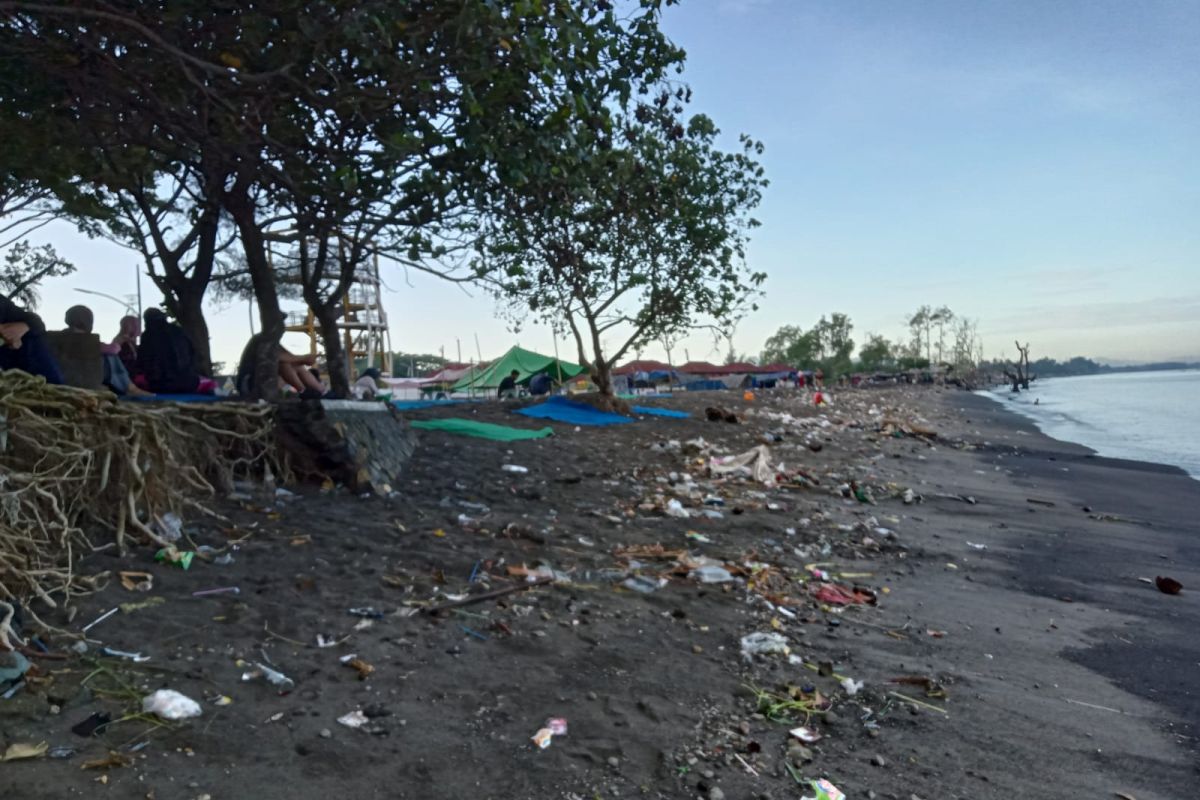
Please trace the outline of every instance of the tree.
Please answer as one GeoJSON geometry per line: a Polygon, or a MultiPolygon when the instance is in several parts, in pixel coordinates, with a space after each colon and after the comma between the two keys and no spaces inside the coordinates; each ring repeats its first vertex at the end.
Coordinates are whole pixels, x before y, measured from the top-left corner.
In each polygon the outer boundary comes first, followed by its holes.
{"type": "Polygon", "coordinates": [[[1019,354],[1016,363],[1010,365],[1003,374],[1012,383],[1012,393],[1019,393],[1023,389],[1028,390],[1032,379],[1029,369],[1029,342],[1022,346],[1018,340],[1015,344],[1019,354]]]}
{"type": "Polygon", "coordinates": [[[688,92],[660,88],[654,100],[616,117],[611,126],[580,119],[568,141],[586,144],[581,148],[562,148],[554,141],[549,148],[532,152],[528,171],[504,176],[484,192],[488,209],[478,243],[480,275],[494,277],[497,295],[510,304],[516,317],[532,314],[569,332],[601,395],[612,397],[611,368],[633,347],[704,324],[728,329],[766,276],[745,267],[744,254],[748,231],[759,223],[750,216],[766,183],[756,157],[762,146],[744,136],[738,151],[725,152],[716,148],[717,128],[706,116],[693,116],[685,125],[679,117],[688,92]]]}
{"type": "Polygon", "coordinates": [[[339,337],[331,336],[341,296],[363,260],[402,244],[413,265],[439,272],[436,230],[466,197],[446,191],[472,176],[511,174],[507,161],[526,161],[527,143],[552,139],[569,152],[577,147],[561,135],[577,118],[603,126],[611,97],[625,98],[644,75],[653,79],[681,56],[656,27],[660,0],[641,0],[618,15],[607,0],[565,3],[417,0],[366,0],[352,4],[312,0],[264,0],[258,3],[117,0],[100,6],[0,1],[0,46],[11,55],[13,83],[25,72],[50,75],[66,88],[67,106],[98,117],[110,109],[128,124],[131,143],[169,165],[200,162],[219,180],[207,183],[237,234],[258,305],[262,334],[256,342],[256,385],[267,396],[275,392],[275,347],[285,326],[272,264],[275,246],[296,253],[304,298],[321,321],[332,377],[344,386],[339,337]]]}
{"type": "Polygon", "coordinates": [[[895,367],[896,361],[892,344],[883,336],[876,334],[868,334],[867,340],[863,345],[859,354],[859,362],[861,370],[869,372],[895,367]]]}
{"type": "Polygon", "coordinates": [[[0,268],[0,293],[22,306],[36,307],[39,303],[38,285],[44,278],[67,276],[75,271],[74,265],[58,256],[53,247],[47,244],[36,248],[24,240],[14,244],[4,252],[3,264],[0,268]]]}

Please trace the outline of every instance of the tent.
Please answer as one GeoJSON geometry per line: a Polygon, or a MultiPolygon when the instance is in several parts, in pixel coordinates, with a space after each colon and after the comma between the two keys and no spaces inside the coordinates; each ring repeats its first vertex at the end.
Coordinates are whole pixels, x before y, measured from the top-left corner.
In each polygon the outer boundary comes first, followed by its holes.
{"type": "Polygon", "coordinates": [[[564,380],[580,374],[586,370],[583,366],[530,351],[515,346],[486,367],[465,375],[454,384],[452,392],[468,392],[474,390],[494,390],[498,388],[502,379],[515,370],[519,373],[518,383],[527,385],[532,376],[544,371],[554,380],[564,380]]]}

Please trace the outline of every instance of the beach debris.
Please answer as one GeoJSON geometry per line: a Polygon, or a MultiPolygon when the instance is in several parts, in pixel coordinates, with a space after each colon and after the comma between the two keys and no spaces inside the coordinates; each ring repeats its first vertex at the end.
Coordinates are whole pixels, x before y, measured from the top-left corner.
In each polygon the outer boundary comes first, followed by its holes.
{"type": "Polygon", "coordinates": [[[179,567],[184,570],[188,570],[195,556],[194,551],[181,551],[173,545],[159,549],[155,555],[155,561],[174,565],[179,567]]]}
{"type": "Polygon", "coordinates": [[[798,740],[807,744],[811,744],[819,741],[822,737],[816,730],[805,726],[790,729],[789,735],[798,740]]]}
{"type": "Polygon", "coordinates": [[[779,633],[771,632],[754,632],[741,638],[740,643],[742,656],[746,660],[751,660],[754,655],[761,655],[776,654],[787,655],[791,652],[786,638],[779,633]]]}
{"type": "Polygon", "coordinates": [[[90,737],[102,731],[103,728],[111,722],[112,718],[110,713],[98,711],[93,713],[83,720],[71,727],[72,733],[82,737],[90,737]]]}
{"type": "MultiPolygon", "coordinates": [[[[244,672],[241,679],[243,682],[247,682],[264,679],[284,692],[291,690],[295,686],[295,682],[283,673],[259,662],[253,662],[253,669],[244,672]]],[[[239,660],[236,666],[243,667],[248,666],[247,662],[239,660]]]]}
{"type": "Polygon", "coordinates": [[[163,719],[173,721],[197,717],[202,714],[201,706],[190,698],[174,690],[161,689],[143,698],[142,707],[143,713],[151,713],[163,719]]]}
{"type": "Polygon", "coordinates": [[[731,424],[738,424],[740,420],[736,413],[728,409],[717,406],[713,406],[705,408],[705,416],[708,421],[713,422],[723,422],[731,424]]]}
{"type": "Polygon", "coordinates": [[[0,762],[4,762],[37,758],[42,756],[48,751],[48,743],[44,741],[36,744],[18,742],[10,744],[3,754],[0,758],[0,762]]]}
{"type": "Polygon", "coordinates": [[[862,681],[857,681],[848,677],[840,681],[843,690],[844,689],[848,696],[852,697],[857,695],[864,685],[862,681]]]}
{"type": "Polygon", "coordinates": [[[1040,499],[1032,498],[1027,498],[1026,502],[1032,504],[1047,507],[1053,507],[1056,505],[1054,502],[1040,499]]]}
{"type": "Polygon", "coordinates": [[[650,594],[657,591],[667,584],[666,578],[655,578],[647,576],[634,575],[622,582],[622,586],[628,589],[645,594],[650,594]]]}
{"type": "Polygon", "coordinates": [[[1175,595],[1180,593],[1183,588],[1182,584],[1177,580],[1173,578],[1164,576],[1156,576],[1155,581],[1155,585],[1163,594],[1175,595]]]}
{"type": "Polygon", "coordinates": [[[374,666],[368,663],[354,654],[349,654],[341,657],[339,660],[343,665],[353,668],[357,671],[359,680],[364,680],[375,671],[374,666]]]}
{"type": "Polygon", "coordinates": [[[877,601],[877,596],[873,591],[860,587],[847,588],[839,584],[833,583],[821,583],[810,586],[810,594],[819,601],[831,605],[875,605],[877,601]]]}
{"type": "Polygon", "coordinates": [[[106,757],[85,762],[80,767],[85,770],[120,768],[128,766],[134,762],[131,756],[114,751],[110,751],[106,757]]]}
{"type": "Polygon", "coordinates": [[[731,582],[735,578],[729,571],[723,567],[715,565],[703,565],[694,569],[689,573],[689,577],[693,578],[702,583],[710,584],[731,582]]]}
{"type": "Polygon", "coordinates": [[[0,685],[21,680],[31,667],[29,660],[18,651],[0,651],[0,685]]]}
{"type": "Polygon", "coordinates": [[[343,715],[338,718],[337,722],[342,725],[354,729],[360,729],[367,725],[369,721],[367,716],[360,710],[356,710],[343,715]]]}
{"type": "Polygon", "coordinates": [[[520,465],[512,464],[503,464],[501,467],[502,471],[512,474],[526,474],[530,471],[528,468],[520,465]]]}
{"type": "Polygon", "coordinates": [[[812,795],[807,795],[801,800],[845,800],[845,794],[829,781],[824,779],[810,781],[809,786],[813,793],[812,795]]]}
{"type": "Polygon", "coordinates": [[[174,512],[169,512],[155,519],[159,535],[162,540],[168,543],[173,543],[182,539],[182,521],[174,512]]]}
{"type": "Polygon", "coordinates": [[[121,610],[120,607],[114,607],[103,614],[81,629],[81,633],[86,633],[95,626],[104,621],[121,610]]]}
{"type": "Polygon", "coordinates": [[[240,588],[236,586],[227,586],[195,591],[192,594],[193,597],[204,597],[218,595],[229,594],[236,595],[240,594],[240,588]]]}
{"type": "Polygon", "coordinates": [[[119,578],[123,588],[129,591],[135,591],[146,592],[151,590],[153,586],[153,576],[150,572],[134,571],[119,571],[119,578]]]}
{"type": "Polygon", "coordinates": [[[975,543],[967,541],[965,543],[967,547],[979,551],[984,551],[988,549],[987,546],[988,545],[975,543]]]}
{"type": "Polygon", "coordinates": [[[670,517],[679,518],[690,518],[691,512],[683,506],[679,500],[675,499],[670,499],[664,508],[664,513],[670,517]]]}
{"type": "Polygon", "coordinates": [[[106,646],[101,648],[101,653],[106,656],[126,659],[138,663],[143,663],[150,660],[150,656],[145,655],[140,652],[131,652],[118,650],[106,646]]]}
{"type": "Polygon", "coordinates": [[[359,617],[370,619],[380,619],[384,617],[384,611],[369,606],[367,607],[356,607],[348,609],[348,614],[359,617]]]}
{"type": "Polygon", "coordinates": [[[773,485],[776,480],[776,472],[771,463],[771,449],[765,445],[759,445],[754,448],[737,455],[713,457],[709,463],[709,471],[713,476],[741,475],[753,478],[757,482],[767,485],[773,485]]]}
{"type": "Polygon", "coordinates": [[[540,728],[530,739],[541,749],[547,749],[550,745],[554,736],[559,736],[566,735],[567,731],[567,720],[564,718],[551,718],[545,721],[544,727],[540,728]]]}

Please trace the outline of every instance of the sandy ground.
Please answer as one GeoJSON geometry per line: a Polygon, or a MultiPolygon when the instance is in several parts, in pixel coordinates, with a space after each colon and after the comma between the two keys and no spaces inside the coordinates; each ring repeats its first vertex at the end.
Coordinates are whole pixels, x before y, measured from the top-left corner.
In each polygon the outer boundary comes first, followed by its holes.
{"type": "MultiPolygon", "coordinates": [[[[1044,437],[988,399],[928,388],[847,391],[832,408],[813,409],[803,393],[766,393],[750,404],[724,392],[653,402],[696,412],[690,420],[653,419],[599,430],[556,424],[552,439],[503,444],[426,432],[397,499],[302,491],[298,498],[221,502],[230,525],[188,520],[191,540],[232,554],[233,564],[198,561],[187,571],[152,563],[151,552],[91,557],[87,569],[152,571],[151,592],[128,592],[117,584],[81,602],[76,617],[47,620],[75,631],[111,607],[162,597],[160,604],[120,613],[92,628],[88,653],[38,661],[38,680],[0,706],[0,744],[45,742],[67,757],[0,763],[0,797],[227,798],[798,798],[797,779],[827,778],[851,798],[1068,798],[1129,796],[1141,800],[1194,798],[1197,773],[1200,484],[1165,468],[1104,460],[1044,437]],[[715,481],[683,443],[701,436],[724,454],[748,451],[770,430],[772,460],[816,477],[820,486],[766,487],[746,477],[715,481]],[[165,686],[200,701],[202,716],[167,726],[136,715],[139,696],[165,686]],[[813,564],[841,583],[872,589],[879,603],[838,608],[814,600],[813,564]],[[474,594],[522,586],[540,566],[555,582],[433,614],[428,609],[474,594]],[[740,639],[753,632],[783,636],[791,652],[743,657],[740,639]],[[240,661],[269,663],[295,682],[284,692],[260,680],[244,681],[240,661]],[[702,556],[722,563],[735,581],[701,584],[686,566],[702,556]],[[879,431],[886,417],[937,429],[936,441],[879,431]],[[1169,597],[1138,579],[1168,573],[1196,590],[1169,597]],[[741,425],[706,422],[702,407],[717,401],[745,415],[741,425]],[[120,721],[85,739],[70,729],[99,710],[120,721]],[[569,728],[542,751],[529,738],[558,716],[569,728]],[[760,691],[807,706],[765,714],[760,691]],[[789,741],[788,730],[805,723],[822,738],[809,745],[789,741]],[[102,655],[100,645],[150,655],[143,664],[102,655]],[[843,497],[836,487],[853,479],[874,503],[843,497]],[[359,709],[368,720],[359,730],[339,724],[338,718],[359,709]],[[630,575],[662,587],[645,594],[624,586],[630,575]],[[113,751],[128,765],[83,770],[113,751]],[[340,660],[351,653],[374,669],[366,677],[340,660]],[[931,678],[931,688],[889,682],[902,676],[931,678]],[[193,597],[195,591],[228,586],[240,594],[193,597]],[[690,512],[686,519],[664,513],[671,498],[690,512]],[[864,682],[851,697],[839,678],[864,682]],[[505,462],[529,468],[526,474],[504,472],[505,462]],[[922,501],[904,504],[905,488],[922,501]]],[[[492,404],[475,412],[479,418],[524,427],[541,427],[492,404]]],[[[416,412],[414,418],[462,414],[458,408],[416,412]]],[[[63,652],[71,640],[47,636],[52,651],[63,652]]]]}

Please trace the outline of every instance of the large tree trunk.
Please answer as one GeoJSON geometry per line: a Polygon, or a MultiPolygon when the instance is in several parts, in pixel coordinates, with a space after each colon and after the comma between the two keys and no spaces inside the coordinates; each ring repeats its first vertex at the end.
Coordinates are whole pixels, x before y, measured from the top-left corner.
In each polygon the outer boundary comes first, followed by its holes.
{"type": "Polygon", "coordinates": [[[350,395],[349,373],[347,361],[348,355],[345,351],[338,326],[338,312],[337,303],[321,305],[314,309],[314,314],[319,322],[325,353],[329,384],[332,392],[336,397],[345,398],[350,395]]]}
{"type": "Polygon", "coordinates": [[[211,346],[208,327],[203,310],[204,288],[198,290],[192,285],[177,289],[172,310],[180,326],[193,344],[199,373],[206,376],[212,376],[211,346]]]}
{"type": "Polygon", "coordinates": [[[254,386],[257,399],[276,400],[279,396],[278,363],[278,349],[285,325],[285,317],[280,307],[274,273],[267,257],[265,241],[256,219],[256,210],[247,188],[238,184],[226,194],[225,204],[239,232],[260,315],[261,335],[257,340],[254,356],[254,386]]]}

